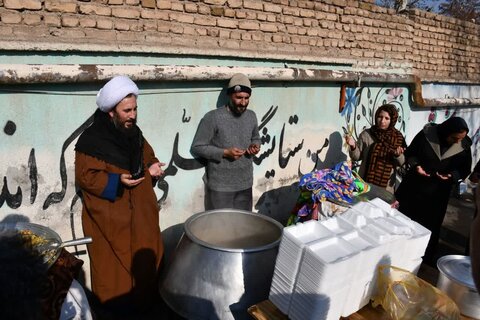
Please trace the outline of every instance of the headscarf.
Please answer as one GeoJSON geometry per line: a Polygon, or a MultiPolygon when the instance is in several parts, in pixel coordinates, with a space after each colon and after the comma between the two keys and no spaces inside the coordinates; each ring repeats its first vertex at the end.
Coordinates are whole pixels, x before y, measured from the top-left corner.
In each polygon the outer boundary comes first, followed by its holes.
{"type": "Polygon", "coordinates": [[[365,181],[382,187],[386,187],[390,178],[393,167],[394,167],[393,162],[394,153],[399,146],[406,147],[405,139],[404,138],[400,131],[395,128],[398,118],[398,112],[394,105],[390,104],[385,104],[378,108],[375,114],[375,124],[370,130],[374,143],[367,158],[367,164],[366,168],[365,181]],[[377,118],[382,110],[388,113],[390,117],[390,123],[388,128],[384,130],[379,128],[377,123],[377,118]]]}
{"type": "Polygon", "coordinates": [[[437,130],[439,141],[441,146],[446,146],[447,142],[447,138],[452,134],[464,132],[468,133],[469,129],[467,124],[463,118],[459,117],[452,117],[437,125],[437,130]]]}
{"type": "Polygon", "coordinates": [[[450,135],[452,134],[464,132],[468,133],[469,129],[467,124],[463,118],[457,117],[452,117],[439,124],[436,126],[437,130],[437,134],[439,139],[440,153],[443,155],[451,146],[447,140],[450,135]]]}
{"type": "Polygon", "coordinates": [[[467,124],[463,118],[459,117],[450,117],[450,118],[446,120],[442,123],[438,125],[437,130],[439,137],[443,139],[446,139],[450,134],[464,132],[464,131],[469,132],[469,129],[467,124]]]}

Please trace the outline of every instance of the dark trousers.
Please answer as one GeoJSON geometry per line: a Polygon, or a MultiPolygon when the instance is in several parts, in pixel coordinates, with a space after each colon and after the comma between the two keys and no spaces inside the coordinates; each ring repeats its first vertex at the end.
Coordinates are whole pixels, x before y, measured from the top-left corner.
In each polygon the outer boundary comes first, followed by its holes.
{"type": "Polygon", "coordinates": [[[223,209],[228,208],[239,209],[248,211],[252,211],[252,188],[244,190],[233,192],[224,192],[220,191],[212,190],[205,186],[205,196],[204,200],[205,210],[223,209]]]}

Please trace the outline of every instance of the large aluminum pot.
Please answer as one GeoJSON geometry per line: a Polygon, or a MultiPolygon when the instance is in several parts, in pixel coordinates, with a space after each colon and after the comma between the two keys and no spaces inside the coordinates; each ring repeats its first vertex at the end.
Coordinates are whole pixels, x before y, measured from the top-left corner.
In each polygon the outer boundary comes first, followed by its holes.
{"type": "Polygon", "coordinates": [[[166,269],[160,287],[160,292],[165,302],[178,314],[188,319],[248,319],[247,308],[252,305],[268,298],[269,292],[283,227],[280,223],[266,216],[245,211],[232,209],[208,211],[196,214],[191,217],[185,222],[183,234],[173,254],[170,265],[166,269]]]}
{"type": "Polygon", "coordinates": [[[439,272],[439,278],[437,282],[437,287],[448,295],[457,305],[461,313],[466,316],[476,319],[480,319],[480,296],[477,291],[473,281],[471,266],[470,257],[458,255],[449,255],[443,257],[438,260],[437,265],[439,272]]]}

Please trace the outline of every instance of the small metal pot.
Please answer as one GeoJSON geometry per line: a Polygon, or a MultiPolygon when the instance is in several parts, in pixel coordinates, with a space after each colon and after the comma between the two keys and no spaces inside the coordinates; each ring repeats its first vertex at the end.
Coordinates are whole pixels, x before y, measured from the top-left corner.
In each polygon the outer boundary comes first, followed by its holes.
{"type": "Polygon", "coordinates": [[[280,223],[268,217],[241,210],[226,209],[202,212],[194,215],[185,222],[183,234],[175,250],[170,264],[166,269],[160,288],[160,292],[165,302],[178,314],[188,319],[248,319],[247,309],[252,305],[268,298],[269,292],[283,227],[280,223]]]}
{"type": "Polygon", "coordinates": [[[26,222],[10,222],[6,223],[0,223],[0,238],[3,237],[12,236],[28,232],[38,237],[43,241],[33,246],[32,249],[36,250],[42,257],[44,262],[50,267],[55,263],[59,256],[63,247],[84,244],[92,243],[92,238],[88,237],[62,242],[61,237],[52,229],[42,225],[26,222]]]}
{"type": "Polygon", "coordinates": [[[472,274],[470,257],[458,255],[449,255],[443,257],[438,260],[437,265],[439,272],[439,278],[437,282],[437,287],[448,295],[457,305],[461,313],[466,316],[476,319],[480,319],[480,296],[474,284],[472,274]]]}

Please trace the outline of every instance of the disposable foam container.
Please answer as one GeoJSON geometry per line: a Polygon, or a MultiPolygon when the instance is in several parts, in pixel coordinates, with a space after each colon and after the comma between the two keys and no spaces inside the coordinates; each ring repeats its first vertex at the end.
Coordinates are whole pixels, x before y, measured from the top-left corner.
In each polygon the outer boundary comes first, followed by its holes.
{"type": "Polygon", "coordinates": [[[401,213],[392,217],[410,227],[412,233],[410,237],[406,241],[406,246],[409,248],[405,250],[405,256],[407,260],[416,260],[423,257],[431,235],[431,231],[426,228],[420,224],[401,213]]]}
{"type": "Polygon", "coordinates": [[[283,229],[282,239],[279,247],[279,251],[277,257],[270,291],[269,298],[283,313],[287,314],[291,304],[291,300],[299,272],[299,268],[304,252],[305,245],[317,240],[335,236],[332,232],[323,226],[317,221],[312,220],[287,227],[283,229]]]}
{"type": "Polygon", "coordinates": [[[386,212],[380,208],[367,202],[360,202],[351,207],[353,208],[351,209],[358,211],[367,217],[373,219],[387,216],[387,212],[386,212]]]}
{"type": "Polygon", "coordinates": [[[347,222],[356,228],[360,228],[363,227],[369,223],[369,218],[368,218],[364,215],[358,211],[350,209],[348,210],[338,217],[339,220],[342,220],[347,222]]]}
{"type": "Polygon", "coordinates": [[[297,285],[301,285],[305,288],[309,287],[313,289],[318,293],[328,293],[328,291],[339,287],[349,283],[353,275],[351,268],[359,262],[359,251],[345,240],[338,237],[334,237],[317,241],[311,244],[307,245],[300,269],[299,275],[297,279],[297,285]]]}
{"type": "Polygon", "coordinates": [[[316,294],[303,290],[300,288],[296,287],[293,299],[292,307],[288,316],[291,320],[316,320],[320,319],[331,320],[337,320],[340,318],[349,288],[345,287],[333,292],[333,290],[326,294],[316,294]]]}
{"type": "Polygon", "coordinates": [[[323,226],[330,230],[333,234],[339,235],[353,230],[355,227],[346,220],[339,217],[332,217],[332,218],[325,220],[321,222],[323,226]]]}

